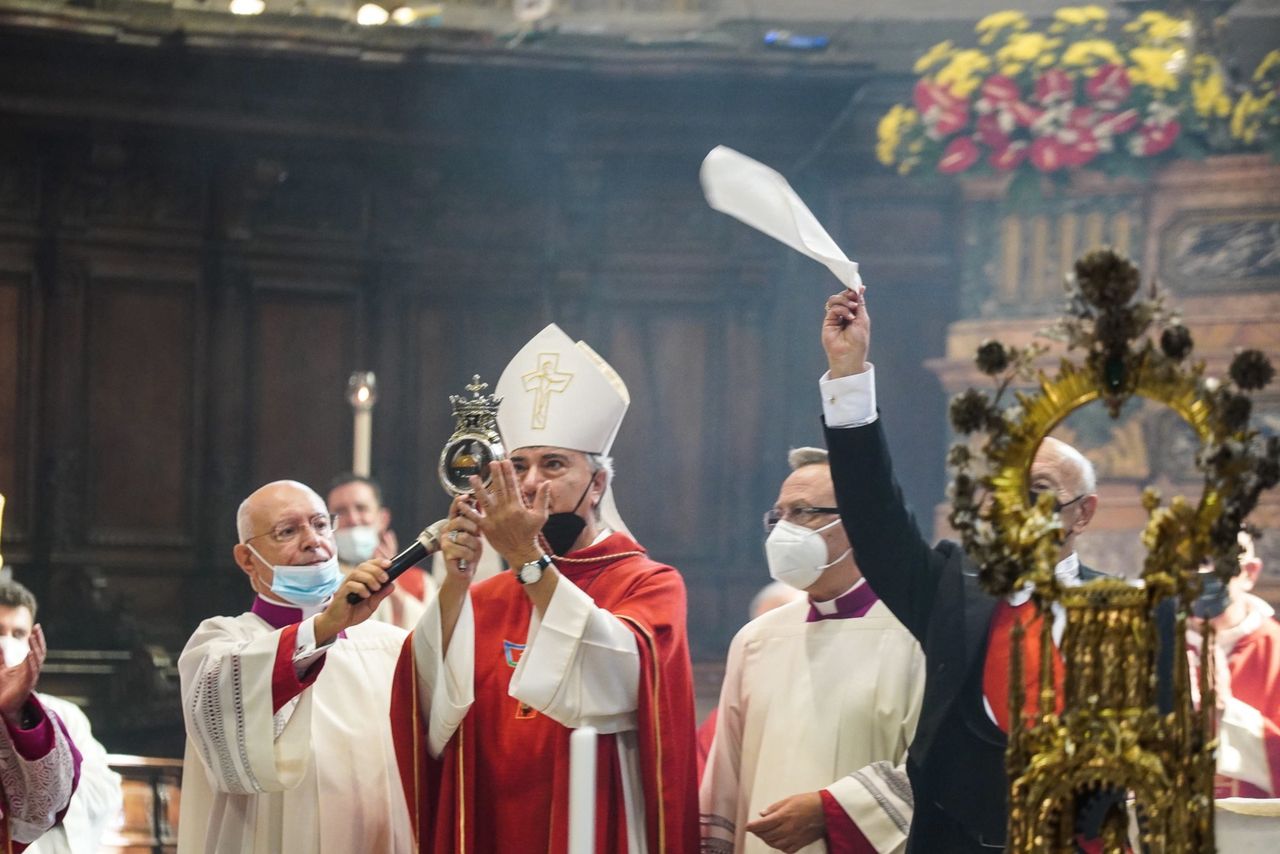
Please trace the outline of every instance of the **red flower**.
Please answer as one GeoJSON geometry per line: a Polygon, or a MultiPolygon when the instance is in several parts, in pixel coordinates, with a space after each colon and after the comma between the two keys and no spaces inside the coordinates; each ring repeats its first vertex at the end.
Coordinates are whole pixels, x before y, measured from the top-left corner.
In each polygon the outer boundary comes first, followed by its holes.
{"type": "Polygon", "coordinates": [[[921,116],[926,116],[933,110],[962,109],[966,106],[964,100],[954,95],[945,87],[931,80],[921,78],[917,82],[913,90],[913,98],[915,105],[921,116]]]}
{"type": "Polygon", "coordinates": [[[1047,105],[1059,101],[1070,100],[1074,96],[1072,80],[1064,70],[1052,68],[1042,74],[1035,82],[1035,99],[1041,103],[1047,105]]]}
{"type": "Polygon", "coordinates": [[[1135,152],[1138,156],[1155,156],[1167,150],[1173,145],[1180,132],[1180,123],[1175,119],[1163,124],[1144,124],[1139,131],[1139,136],[1136,141],[1135,152]]]}
{"type": "Polygon", "coordinates": [[[1067,166],[1077,167],[1085,165],[1099,154],[1100,147],[1096,138],[1092,131],[1087,129],[1066,129],[1059,134],[1059,139],[1064,145],[1063,155],[1067,166]]]}
{"type": "Polygon", "coordinates": [[[1094,129],[1096,134],[1113,136],[1128,133],[1138,124],[1140,118],[1138,112],[1132,108],[1116,114],[1106,114],[1097,123],[1094,129]]]}
{"type": "Polygon", "coordinates": [[[1020,101],[1011,104],[1009,108],[1018,124],[1024,127],[1029,127],[1044,114],[1044,110],[1035,107],[1020,101]]]}
{"type": "Polygon", "coordinates": [[[1021,165],[1028,155],[1028,146],[1026,142],[1019,141],[1010,143],[1001,149],[993,151],[989,158],[990,166],[999,171],[1008,171],[1016,168],[1021,165]]]}
{"type": "Polygon", "coordinates": [[[1113,63],[1109,63],[1099,68],[1085,84],[1085,91],[1088,97],[1104,109],[1113,109],[1119,106],[1129,97],[1132,87],[1127,70],[1123,66],[1113,63]]]}
{"type": "Polygon", "coordinates": [[[989,113],[979,117],[976,123],[976,137],[979,142],[991,149],[1004,149],[1009,143],[1009,136],[1001,127],[998,117],[994,114],[989,113]]]}
{"type": "MultiPolygon", "coordinates": [[[[963,106],[947,108],[936,113],[936,119],[933,123],[934,129],[939,136],[946,136],[954,133],[962,129],[968,124],[969,116],[967,107],[963,106]]],[[[926,123],[930,118],[926,117],[926,123]]]]}
{"type": "Polygon", "coordinates": [[[1067,119],[1066,124],[1067,127],[1077,129],[1091,129],[1095,124],[1095,119],[1096,113],[1094,108],[1079,106],[1072,109],[1067,119]]]}
{"type": "Polygon", "coordinates": [[[964,136],[955,138],[945,149],[938,165],[938,170],[945,174],[952,174],[965,171],[977,161],[979,156],[979,149],[971,138],[964,136]]]}
{"type": "Polygon", "coordinates": [[[980,89],[980,96],[995,105],[1006,105],[1018,100],[1020,93],[1018,85],[1009,77],[997,74],[989,77],[984,81],[980,89]]]}
{"type": "Polygon", "coordinates": [[[1066,146],[1054,137],[1046,136],[1037,139],[1031,143],[1029,155],[1034,166],[1041,171],[1050,172],[1060,169],[1067,165],[1066,146]]]}

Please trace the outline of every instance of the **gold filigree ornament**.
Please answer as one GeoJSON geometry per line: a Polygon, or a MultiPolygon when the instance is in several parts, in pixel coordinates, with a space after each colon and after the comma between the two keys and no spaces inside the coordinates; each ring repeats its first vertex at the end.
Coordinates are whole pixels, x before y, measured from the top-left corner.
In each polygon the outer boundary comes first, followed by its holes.
{"type": "MultiPolygon", "coordinates": [[[[1213,852],[1214,703],[1211,628],[1202,645],[1198,691],[1191,685],[1189,663],[1181,648],[1191,604],[1201,591],[1201,566],[1209,562],[1224,582],[1239,572],[1237,534],[1262,491],[1280,482],[1280,437],[1264,438],[1250,426],[1250,393],[1264,387],[1275,374],[1267,357],[1256,349],[1236,353],[1226,381],[1205,377],[1203,363],[1187,363],[1193,338],[1154,290],[1140,295],[1137,267],[1112,250],[1098,250],[1078,259],[1068,283],[1068,307],[1058,323],[1042,334],[1065,342],[1067,353],[1052,376],[1034,366],[1047,347],[1009,348],[990,340],[977,351],[978,368],[999,381],[993,398],[970,388],[951,402],[951,423],[966,439],[953,445],[947,460],[953,472],[951,524],[979,569],[980,583],[999,598],[1031,584],[1043,624],[1042,649],[1050,648],[1053,605],[1065,611],[1066,623],[1060,647],[1066,668],[1061,697],[1057,697],[1049,655],[1041,663],[1036,715],[1013,715],[1006,761],[1009,778],[1009,848],[1011,852],[1073,852],[1081,822],[1101,832],[1105,851],[1123,852],[1132,815],[1146,852],[1213,852]],[[1111,577],[1066,589],[1052,572],[1063,531],[1050,494],[1030,502],[1030,467],[1042,440],[1073,411],[1098,400],[1113,419],[1133,396],[1168,406],[1192,427],[1201,445],[1195,461],[1205,483],[1198,504],[1178,496],[1165,505],[1151,488],[1142,497],[1150,517],[1141,538],[1147,550],[1140,587],[1111,577]],[[1156,674],[1161,643],[1172,643],[1170,684],[1162,692],[1156,674]],[[1013,393],[1017,403],[1001,410],[1001,399],[1016,382],[1030,389],[1013,393]],[[1159,708],[1160,695],[1172,695],[1172,708],[1159,708]]],[[[1024,709],[1021,628],[1013,633],[1009,709],[1024,709]]]]}

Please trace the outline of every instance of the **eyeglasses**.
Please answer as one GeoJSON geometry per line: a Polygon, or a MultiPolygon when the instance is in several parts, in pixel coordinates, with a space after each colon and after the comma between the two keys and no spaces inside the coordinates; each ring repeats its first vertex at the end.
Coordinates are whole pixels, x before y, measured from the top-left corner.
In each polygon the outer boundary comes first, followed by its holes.
{"type": "Polygon", "coordinates": [[[763,524],[766,534],[771,533],[779,521],[785,520],[805,527],[819,516],[837,514],[839,511],[837,507],[801,507],[789,508],[786,512],[775,507],[766,512],[763,517],[763,524]]]}
{"type": "MultiPolygon", "coordinates": [[[[1082,500],[1088,494],[1081,494],[1065,502],[1060,501],[1055,497],[1052,508],[1055,513],[1059,513],[1064,509],[1082,500]]],[[[1030,505],[1034,506],[1038,501],[1040,495],[1051,490],[1043,489],[1031,489],[1028,494],[1030,505]]]]}
{"type": "Polygon", "coordinates": [[[246,541],[269,535],[273,541],[279,544],[289,543],[297,539],[301,534],[304,528],[308,527],[318,536],[325,537],[330,535],[338,528],[338,518],[336,514],[318,514],[301,523],[292,521],[279,523],[269,531],[249,537],[246,541]]]}

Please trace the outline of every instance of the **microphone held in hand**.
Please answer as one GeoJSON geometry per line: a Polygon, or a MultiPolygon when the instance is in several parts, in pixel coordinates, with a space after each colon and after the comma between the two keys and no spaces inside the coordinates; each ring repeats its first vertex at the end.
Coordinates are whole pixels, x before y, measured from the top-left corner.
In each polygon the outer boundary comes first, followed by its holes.
{"type": "MultiPolygon", "coordinates": [[[[393,581],[404,572],[441,548],[440,535],[448,520],[440,520],[426,527],[409,546],[392,558],[386,570],[389,582],[393,581]]],[[[363,598],[356,593],[348,593],[347,600],[350,605],[358,604],[363,598]]]]}

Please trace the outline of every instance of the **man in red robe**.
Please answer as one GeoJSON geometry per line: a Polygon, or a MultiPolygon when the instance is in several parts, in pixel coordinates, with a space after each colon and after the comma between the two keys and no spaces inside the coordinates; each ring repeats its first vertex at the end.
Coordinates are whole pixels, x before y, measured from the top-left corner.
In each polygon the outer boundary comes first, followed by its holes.
{"type": "Polygon", "coordinates": [[[473,478],[474,502],[455,500],[443,540],[447,571],[442,587],[403,649],[392,695],[392,721],[401,773],[420,852],[565,852],[568,835],[569,736],[573,728],[591,725],[601,734],[597,744],[595,849],[600,852],[696,852],[699,846],[693,692],[686,632],[686,595],[679,572],[649,559],[618,519],[610,494],[611,462],[607,455],[629,401],[623,382],[599,356],[552,325],[531,340],[511,362],[498,384],[499,426],[511,457],[492,466],[488,486],[473,478]],[[481,554],[482,536],[511,569],[472,586],[472,574],[481,554]]]}
{"type": "Polygon", "coordinates": [[[1227,584],[1227,607],[1211,619],[1218,649],[1225,658],[1226,668],[1219,666],[1216,685],[1221,709],[1220,744],[1215,795],[1220,797],[1280,798],[1280,625],[1274,617],[1274,608],[1251,592],[1263,567],[1250,535],[1241,533],[1240,573],[1227,584]]]}

